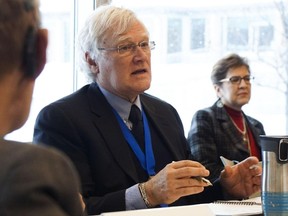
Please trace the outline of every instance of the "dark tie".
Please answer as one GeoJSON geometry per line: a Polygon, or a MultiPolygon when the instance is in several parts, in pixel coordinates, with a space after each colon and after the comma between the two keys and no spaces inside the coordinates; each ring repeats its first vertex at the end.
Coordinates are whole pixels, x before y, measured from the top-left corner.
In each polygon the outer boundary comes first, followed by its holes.
{"type": "Polygon", "coordinates": [[[132,123],[132,129],[131,131],[137,141],[139,145],[142,149],[142,150],[146,149],[143,147],[145,146],[144,142],[144,138],[143,123],[140,109],[135,105],[133,104],[131,107],[130,116],[129,114],[129,119],[132,123]]]}

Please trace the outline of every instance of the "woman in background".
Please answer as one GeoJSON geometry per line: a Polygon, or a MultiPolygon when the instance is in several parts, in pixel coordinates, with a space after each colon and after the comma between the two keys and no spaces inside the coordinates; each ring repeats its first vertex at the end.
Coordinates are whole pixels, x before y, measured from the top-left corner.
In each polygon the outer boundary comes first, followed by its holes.
{"type": "Polygon", "coordinates": [[[247,115],[242,111],[242,107],[249,102],[251,95],[251,81],[252,79],[249,65],[246,59],[236,54],[231,54],[226,57],[218,61],[214,66],[212,72],[211,77],[218,99],[211,107],[203,109],[197,111],[193,117],[190,130],[188,134],[188,141],[194,158],[204,165],[210,172],[209,179],[212,181],[218,177],[223,167],[220,157],[221,156],[231,160],[241,161],[250,156],[255,156],[261,161],[261,153],[259,139],[259,135],[265,135],[263,125],[259,121],[247,115]]]}

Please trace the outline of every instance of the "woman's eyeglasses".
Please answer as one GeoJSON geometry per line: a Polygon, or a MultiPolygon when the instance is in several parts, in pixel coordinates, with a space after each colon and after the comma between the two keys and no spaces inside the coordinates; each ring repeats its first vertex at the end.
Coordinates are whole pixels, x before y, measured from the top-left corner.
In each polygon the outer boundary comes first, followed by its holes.
{"type": "Polygon", "coordinates": [[[244,77],[238,76],[234,76],[227,78],[225,78],[219,81],[220,83],[225,82],[229,82],[233,84],[237,84],[239,85],[243,79],[246,84],[251,84],[251,80],[252,80],[255,78],[249,75],[245,76],[242,76],[244,77]]]}

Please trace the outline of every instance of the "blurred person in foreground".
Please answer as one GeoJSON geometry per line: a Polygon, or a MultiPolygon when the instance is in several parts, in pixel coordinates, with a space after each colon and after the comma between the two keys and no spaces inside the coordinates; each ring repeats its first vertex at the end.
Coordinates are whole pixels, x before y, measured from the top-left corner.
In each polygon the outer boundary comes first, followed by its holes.
{"type": "Polygon", "coordinates": [[[149,34],[146,28],[133,12],[127,9],[111,6],[101,6],[95,10],[88,19],[79,35],[80,49],[80,54],[87,72],[93,81],[74,93],[51,104],[42,109],[37,118],[34,130],[34,141],[58,148],[67,154],[74,163],[80,175],[84,200],[89,214],[99,214],[105,212],[150,208],[155,207],[193,204],[228,198],[240,198],[247,197],[260,188],[260,168],[249,169],[259,161],[253,157],[233,167],[229,167],[222,173],[219,181],[214,183],[212,188],[208,184],[193,177],[201,176],[205,177],[209,175],[209,171],[198,162],[191,160],[189,146],[185,137],[181,120],[175,109],[170,104],[143,92],[150,87],[151,79],[151,51],[155,46],[155,42],[150,41],[149,34]]]}
{"type": "Polygon", "coordinates": [[[253,79],[247,59],[233,53],[219,60],[214,66],[212,71],[211,78],[218,99],[211,107],[199,110],[194,114],[188,136],[188,141],[190,145],[191,151],[194,159],[198,161],[210,171],[209,179],[213,181],[218,178],[224,166],[220,159],[220,155],[232,161],[241,161],[250,156],[254,156],[261,160],[261,152],[259,135],[265,135],[263,125],[255,119],[246,115],[242,109],[243,106],[249,103],[251,95],[251,80],[253,79]]]}
{"type": "Polygon", "coordinates": [[[29,113],[33,90],[36,78],[42,71],[46,61],[47,31],[39,27],[39,9],[37,0],[0,0],[0,114],[0,192],[1,196],[0,203],[0,216],[9,216],[79,216],[83,213],[81,200],[79,198],[80,185],[79,178],[73,165],[65,155],[55,150],[29,144],[5,140],[3,136],[21,127],[27,119],[29,113]]]}

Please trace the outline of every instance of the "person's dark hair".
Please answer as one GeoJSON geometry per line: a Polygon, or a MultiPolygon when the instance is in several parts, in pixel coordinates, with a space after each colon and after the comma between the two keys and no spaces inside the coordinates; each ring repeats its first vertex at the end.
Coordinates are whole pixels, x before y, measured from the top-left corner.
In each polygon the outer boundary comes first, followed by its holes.
{"type": "Polygon", "coordinates": [[[219,60],[213,67],[213,69],[211,75],[211,79],[213,84],[215,84],[220,85],[221,83],[219,81],[225,78],[226,78],[228,71],[233,68],[237,68],[243,66],[247,67],[249,74],[250,72],[250,68],[247,59],[238,55],[238,54],[233,53],[219,60]]]}
{"type": "MultiPolygon", "coordinates": [[[[31,55],[31,48],[34,48],[33,44],[31,45],[30,41],[33,40],[33,34],[27,34],[33,30],[33,31],[39,27],[40,23],[38,4],[38,0],[0,0],[0,78],[10,71],[12,67],[23,67],[23,72],[27,73],[26,66],[31,67],[31,63],[30,59],[31,55]]],[[[30,73],[34,71],[29,71],[30,73]]]]}

